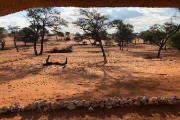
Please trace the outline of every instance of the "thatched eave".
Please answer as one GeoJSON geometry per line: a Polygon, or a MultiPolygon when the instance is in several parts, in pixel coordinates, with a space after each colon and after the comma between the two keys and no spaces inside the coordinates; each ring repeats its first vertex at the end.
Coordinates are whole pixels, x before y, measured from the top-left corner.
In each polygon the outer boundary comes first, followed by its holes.
{"type": "Polygon", "coordinates": [[[0,0],[0,16],[1,16],[16,12],[30,8],[35,7],[65,7],[69,6],[80,7],[180,7],[180,0],[0,0]]]}

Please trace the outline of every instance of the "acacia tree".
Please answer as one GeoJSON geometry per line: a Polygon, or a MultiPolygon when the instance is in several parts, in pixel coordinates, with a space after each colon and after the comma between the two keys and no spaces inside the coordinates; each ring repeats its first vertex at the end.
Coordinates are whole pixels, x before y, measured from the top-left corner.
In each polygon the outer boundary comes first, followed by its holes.
{"type": "Polygon", "coordinates": [[[79,42],[83,41],[83,36],[79,33],[77,32],[75,35],[74,39],[73,37],[74,41],[78,42],[79,45],[79,42]]]}
{"type": "Polygon", "coordinates": [[[169,38],[175,34],[180,28],[180,25],[177,25],[173,23],[165,23],[164,25],[160,25],[156,24],[151,27],[150,30],[150,34],[152,35],[151,42],[155,43],[159,48],[158,51],[157,58],[160,58],[160,55],[161,51],[167,42],[169,38]]]}
{"type": "Polygon", "coordinates": [[[101,39],[105,41],[105,45],[108,46],[110,46],[112,44],[111,37],[108,33],[107,31],[103,31],[100,33],[101,39]]]}
{"type": "Polygon", "coordinates": [[[134,36],[135,40],[134,41],[136,46],[137,40],[139,41],[139,37],[140,39],[139,34],[140,33],[134,33],[134,36]]]}
{"type": "Polygon", "coordinates": [[[13,36],[14,46],[15,47],[17,52],[19,52],[18,45],[17,47],[16,40],[19,39],[19,30],[20,30],[19,26],[10,26],[12,25],[8,26],[8,30],[9,30],[11,36],[13,36]]]}
{"type": "Polygon", "coordinates": [[[131,40],[132,40],[134,36],[133,31],[133,26],[129,24],[124,24],[122,20],[116,19],[118,20],[113,20],[113,21],[109,23],[109,27],[116,27],[117,29],[116,34],[115,32],[114,37],[115,41],[119,43],[119,47],[121,51],[123,51],[124,41],[128,42],[127,43],[131,42],[131,40]]]}
{"type": "Polygon", "coordinates": [[[4,50],[5,45],[4,36],[5,38],[5,33],[6,31],[4,27],[0,27],[0,40],[1,46],[1,50],[4,50]]]}
{"type": "Polygon", "coordinates": [[[171,46],[171,47],[175,48],[180,51],[180,31],[177,32],[177,33],[170,37],[170,40],[169,38],[168,42],[171,46]]]}
{"type": "Polygon", "coordinates": [[[23,41],[26,47],[26,43],[29,42],[34,42],[34,38],[33,33],[34,35],[33,30],[29,27],[25,27],[20,30],[19,31],[22,43],[23,41]]]}
{"type": "Polygon", "coordinates": [[[66,42],[71,40],[70,37],[70,32],[65,32],[65,39],[64,39],[66,42]]]}
{"type": "Polygon", "coordinates": [[[59,35],[57,34],[60,32],[61,28],[60,27],[55,25],[53,28],[52,32],[53,32],[55,36],[57,41],[59,41],[58,38],[59,35]]]}
{"type": "Polygon", "coordinates": [[[102,43],[101,39],[101,35],[100,35],[102,31],[103,31],[107,30],[105,29],[107,25],[105,22],[105,21],[109,19],[108,18],[107,16],[102,14],[96,9],[80,9],[79,12],[82,17],[77,20],[77,21],[73,23],[78,26],[84,31],[86,35],[88,35],[93,39],[98,42],[99,42],[100,47],[103,55],[104,60],[104,64],[108,63],[107,62],[106,54],[105,53],[102,43]]]}
{"type": "Polygon", "coordinates": [[[157,58],[160,58],[160,55],[161,51],[166,44],[169,38],[175,34],[180,28],[180,25],[177,25],[173,23],[166,23],[163,25],[155,24],[151,27],[150,28],[149,30],[141,32],[140,35],[141,38],[145,40],[143,41],[149,41],[150,43],[155,44],[159,47],[157,55],[157,58]]]}
{"type": "Polygon", "coordinates": [[[145,30],[147,31],[143,31],[139,33],[139,36],[142,40],[143,38],[143,43],[146,43],[152,41],[152,37],[153,39],[152,35],[151,35],[149,30],[145,30]]]}
{"type": "Polygon", "coordinates": [[[34,43],[34,49],[35,55],[42,55],[43,51],[43,45],[45,33],[45,27],[51,27],[59,25],[66,25],[66,24],[65,20],[60,17],[60,12],[59,12],[54,9],[50,7],[46,8],[32,8],[27,10],[26,19],[27,17],[27,19],[30,23],[33,28],[35,38],[34,43]],[[39,53],[37,52],[36,45],[39,37],[39,33],[41,30],[41,48],[39,53]]]}
{"type": "MultiPolygon", "coordinates": [[[[58,41],[58,36],[64,37],[64,35],[61,31],[61,27],[57,21],[56,23],[54,23],[52,32],[54,33],[57,41],[58,41]]],[[[62,19],[62,23],[61,24],[67,27],[68,27],[67,24],[66,20],[65,22],[64,19],[62,19]]]]}

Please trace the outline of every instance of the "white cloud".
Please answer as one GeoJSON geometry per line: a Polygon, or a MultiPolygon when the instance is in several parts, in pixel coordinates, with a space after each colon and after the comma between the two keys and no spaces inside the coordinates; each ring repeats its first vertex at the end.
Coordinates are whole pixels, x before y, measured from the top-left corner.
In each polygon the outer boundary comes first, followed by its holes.
{"type": "Polygon", "coordinates": [[[78,27],[71,23],[74,22],[78,19],[79,15],[78,10],[80,8],[74,7],[64,7],[62,8],[61,9],[61,10],[57,8],[57,9],[61,11],[61,17],[67,21],[68,23],[68,27],[63,27],[62,25],[62,31],[65,32],[67,31],[71,33],[76,33],[77,32],[82,33],[83,31],[78,28],[78,27]]]}
{"type": "Polygon", "coordinates": [[[149,29],[149,27],[153,25],[154,24],[161,24],[161,25],[166,22],[170,22],[170,17],[166,16],[160,16],[156,14],[152,14],[152,15],[147,14],[142,17],[140,17],[132,18],[125,22],[132,24],[134,26],[134,30],[137,32],[138,32],[149,29]]]}
{"type": "Polygon", "coordinates": [[[25,18],[17,17],[13,17],[9,16],[11,17],[8,16],[6,17],[4,17],[0,18],[1,27],[5,27],[7,30],[7,28],[9,25],[14,26],[18,26],[22,28],[22,27],[26,27],[30,25],[29,24],[28,22],[25,18]]]}
{"type": "Polygon", "coordinates": [[[140,13],[147,14],[160,13],[167,11],[167,8],[141,8],[135,7],[131,7],[126,9],[136,11],[140,13]]]}
{"type": "Polygon", "coordinates": [[[62,12],[61,10],[61,17],[65,19],[69,22],[71,22],[75,21],[78,17],[78,8],[74,7],[66,7],[68,8],[64,7],[63,10],[62,12]]]}
{"type": "MultiPolygon", "coordinates": [[[[142,31],[148,29],[149,27],[150,26],[156,23],[161,24],[162,24],[165,22],[170,21],[170,17],[173,16],[174,11],[172,9],[168,8],[141,8],[135,7],[137,8],[130,7],[126,8],[124,7],[122,8],[100,8],[103,14],[106,14],[110,16],[112,21],[112,19],[121,19],[127,23],[129,23],[133,25],[136,33],[137,32],[142,31]]],[[[63,32],[68,31],[72,33],[74,33],[78,32],[82,33],[82,29],[81,31],[79,28],[72,24],[72,22],[76,21],[79,17],[78,9],[80,9],[76,7],[63,7],[59,8],[55,8],[60,11],[61,11],[61,17],[68,21],[69,22],[68,26],[70,26],[68,28],[64,27],[62,27],[62,30],[63,32]]],[[[23,17],[26,13],[27,12],[24,11],[20,12],[5,16],[4,17],[0,17],[0,27],[4,27],[7,28],[7,26],[11,25],[16,26],[25,27],[29,26],[29,24],[25,17],[23,17]]],[[[110,31],[111,33],[116,30],[115,29],[111,29],[107,31],[110,31]]]]}

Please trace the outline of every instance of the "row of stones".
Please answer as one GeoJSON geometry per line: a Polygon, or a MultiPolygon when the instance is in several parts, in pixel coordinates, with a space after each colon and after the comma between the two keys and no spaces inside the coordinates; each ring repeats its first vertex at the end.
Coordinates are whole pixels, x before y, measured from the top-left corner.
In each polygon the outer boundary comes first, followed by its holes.
{"type": "Polygon", "coordinates": [[[16,112],[32,110],[38,109],[42,109],[45,111],[49,110],[50,109],[67,109],[71,110],[76,109],[82,107],[88,108],[89,111],[93,111],[95,107],[105,108],[112,109],[110,108],[117,107],[135,106],[148,105],[156,105],[163,104],[167,105],[172,104],[180,104],[180,98],[176,97],[163,97],[165,98],[159,97],[150,97],[150,98],[143,96],[139,96],[135,98],[125,98],[121,99],[118,97],[108,98],[104,99],[92,100],[86,101],[88,100],[84,100],[76,101],[78,100],[65,101],[59,100],[52,102],[44,100],[42,100],[36,101],[31,103],[26,106],[20,106],[17,102],[15,105],[11,106],[6,106],[0,107],[0,114],[10,112],[16,112]]]}

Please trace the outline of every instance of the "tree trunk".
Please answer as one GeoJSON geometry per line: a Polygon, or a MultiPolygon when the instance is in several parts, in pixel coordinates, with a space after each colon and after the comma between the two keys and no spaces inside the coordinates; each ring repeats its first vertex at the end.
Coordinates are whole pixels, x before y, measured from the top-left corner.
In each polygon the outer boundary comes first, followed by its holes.
{"type": "Polygon", "coordinates": [[[158,51],[157,58],[160,58],[160,54],[162,49],[162,46],[160,46],[158,51]]]}
{"type": "Polygon", "coordinates": [[[25,47],[27,45],[25,40],[24,44],[25,42],[25,47]]]}
{"type": "Polygon", "coordinates": [[[19,50],[16,43],[16,39],[14,35],[14,45],[17,51],[18,53],[19,51],[19,50]]]}
{"type": "Polygon", "coordinates": [[[105,52],[103,47],[102,42],[103,41],[99,40],[98,41],[100,45],[103,56],[104,60],[104,64],[108,63],[107,62],[107,60],[105,52]]]}
{"type": "Polygon", "coordinates": [[[36,45],[37,45],[38,37],[36,33],[34,40],[34,51],[35,55],[38,55],[36,45]]]}
{"type": "Polygon", "coordinates": [[[56,36],[56,40],[58,41],[57,34],[56,36]]]}
{"type": "Polygon", "coordinates": [[[93,45],[90,39],[87,40],[89,40],[91,45],[93,46],[93,45]]]}
{"type": "Polygon", "coordinates": [[[45,23],[43,21],[43,29],[41,39],[41,47],[39,55],[42,55],[43,51],[43,47],[44,39],[45,27],[45,23]]]}
{"type": "Polygon", "coordinates": [[[34,51],[35,55],[39,56],[38,55],[37,48],[37,44],[39,36],[40,25],[38,23],[37,30],[35,31],[34,38],[34,51]]]}
{"type": "Polygon", "coordinates": [[[119,48],[121,51],[121,41],[119,41],[119,48]]]}
{"type": "Polygon", "coordinates": [[[4,50],[5,46],[5,42],[2,40],[0,40],[1,44],[1,50],[4,50]]]}
{"type": "Polygon", "coordinates": [[[28,37],[23,37],[25,38],[22,38],[23,43],[24,41],[24,46],[26,46],[26,44],[29,39],[28,37]]]}
{"type": "Polygon", "coordinates": [[[167,46],[165,44],[164,50],[167,50],[167,46]]]}
{"type": "MultiPolygon", "coordinates": [[[[93,45],[96,46],[96,41],[95,39],[93,45]]],[[[100,41],[101,41],[101,40],[100,39],[100,41]]]]}
{"type": "Polygon", "coordinates": [[[121,51],[123,51],[123,49],[124,43],[122,39],[121,51]]]}
{"type": "Polygon", "coordinates": [[[4,43],[2,43],[2,48],[0,49],[4,50],[4,43]]]}
{"type": "Polygon", "coordinates": [[[127,39],[126,43],[129,44],[129,41],[127,39]]]}
{"type": "Polygon", "coordinates": [[[147,44],[147,41],[143,40],[143,44],[147,44]]]}

